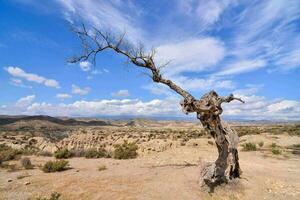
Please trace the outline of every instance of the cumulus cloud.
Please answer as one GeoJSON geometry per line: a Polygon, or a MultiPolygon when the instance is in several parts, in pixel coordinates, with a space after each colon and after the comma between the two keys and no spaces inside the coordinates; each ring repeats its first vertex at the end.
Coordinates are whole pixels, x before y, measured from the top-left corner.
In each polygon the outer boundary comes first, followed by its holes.
{"type": "Polygon", "coordinates": [[[174,81],[175,82],[182,87],[188,90],[194,91],[197,90],[206,90],[204,91],[215,89],[231,89],[235,88],[235,84],[230,80],[225,80],[214,77],[204,78],[191,78],[184,76],[176,76],[172,78],[174,81]]]}
{"type": "Polygon", "coordinates": [[[214,66],[224,58],[225,53],[225,49],[224,45],[221,41],[211,37],[206,37],[204,38],[196,38],[190,39],[175,43],[166,44],[162,45],[157,48],[157,53],[155,59],[161,64],[171,61],[169,65],[165,68],[165,72],[172,75],[181,73],[182,72],[198,72],[214,66]]]}
{"type": "MultiPolygon", "coordinates": [[[[0,114],[14,114],[35,115],[70,116],[83,116],[87,117],[96,116],[121,116],[126,115],[147,117],[148,116],[184,117],[179,104],[180,99],[176,97],[169,97],[162,99],[155,99],[147,101],[143,101],[138,99],[106,99],[94,101],[86,101],[82,100],[67,104],[62,103],[58,104],[54,104],[43,102],[34,102],[35,95],[30,95],[19,99],[16,103],[10,105],[0,106],[0,114]]],[[[245,105],[235,101],[228,104],[224,104],[223,109],[224,107],[223,118],[228,118],[248,120],[300,120],[300,102],[286,99],[278,100],[268,100],[264,97],[255,95],[251,90],[246,90],[239,94],[234,94],[239,97],[240,97],[246,101],[245,105]]]]}
{"type": "Polygon", "coordinates": [[[18,100],[15,105],[17,107],[25,107],[30,105],[34,100],[36,96],[34,95],[28,95],[30,96],[23,97],[18,100]]]}
{"type": "Polygon", "coordinates": [[[73,84],[72,87],[72,94],[85,95],[87,95],[90,91],[91,89],[89,87],[81,88],[78,86],[73,84]]]}
{"type": "Polygon", "coordinates": [[[115,97],[126,97],[130,96],[130,94],[128,90],[120,90],[116,92],[113,92],[111,95],[115,97]]]}
{"type": "Polygon", "coordinates": [[[36,96],[34,95],[29,95],[24,97],[23,97],[19,99],[14,103],[13,104],[5,105],[1,106],[0,110],[0,114],[11,115],[18,115],[26,112],[28,107],[32,105],[34,102],[36,96]]]}
{"type": "Polygon", "coordinates": [[[38,74],[28,73],[26,72],[22,69],[18,67],[9,66],[9,67],[4,68],[10,75],[16,78],[25,80],[31,82],[40,83],[38,84],[43,84],[48,87],[60,88],[58,81],[57,81],[53,79],[48,79],[42,76],[36,75],[38,74]]]}
{"type": "Polygon", "coordinates": [[[67,99],[72,98],[72,95],[65,93],[60,93],[56,95],[56,99],[57,98],[61,100],[63,100],[67,99]]]}
{"type": "Polygon", "coordinates": [[[236,101],[234,101],[228,104],[224,104],[224,113],[223,113],[225,117],[230,117],[235,119],[258,120],[300,120],[300,102],[298,101],[283,99],[268,100],[263,96],[259,96],[255,94],[263,85],[249,85],[247,88],[236,90],[233,93],[238,97],[242,98],[247,103],[243,104],[236,101]]]}
{"type": "Polygon", "coordinates": [[[18,114],[35,115],[44,114],[54,116],[62,116],[60,115],[69,116],[120,116],[124,115],[141,116],[162,116],[160,115],[168,116],[175,114],[179,116],[180,112],[179,100],[176,98],[167,98],[163,100],[156,99],[148,101],[144,101],[137,99],[127,99],[119,100],[113,99],[109,100],[89,101],[76,101],[72,103],[68,104],[52,104],[44,102],[40,103],[29,101],[31,99],[27,97],[22,102],[22,107],[18,105],[18,108],[23,108],[18,110],[16,104],[5,108],[0,108],[0,114],[18,114]]]}
{"type": "Polygon", "coordinates": [[[297,111],[299,112],[300,105],[299,102],[291,100],[283,100],[279,101],[269,105],[267,108],[269,113],[278,112],[293,112],[297,111]]]}
{"type": "Polygon", "coordinates": [[[83,61],[79,63],[79,65],[82,71],[89,71],[91,68],[91,63],[87,61],[83,61]]]}

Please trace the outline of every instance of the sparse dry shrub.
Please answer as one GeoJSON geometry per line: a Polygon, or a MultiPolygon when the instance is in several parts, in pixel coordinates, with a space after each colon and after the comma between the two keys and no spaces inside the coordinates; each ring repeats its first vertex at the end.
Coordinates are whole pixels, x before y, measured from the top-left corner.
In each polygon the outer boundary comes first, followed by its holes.
{"type": "Polygon", "coordinates": [[[272,143],[271,146],[272,148],[276,148],[277,146],[277,144],[276,143],[272,143]]]}
{"type": "Polygon", "coordinates": [[[36,155],[39,151],[39,149],[34,147],[28,146],[27,146],[23,149],[19,150],[22,155],[28,155],[26,156],[31,155],[36,155]]]}
{"type": "Polygon", "coordinates": [[[53,192],[49,198],[45,197],[41,197],[35,199],[37,200],[59,200],[61,195],[60,193],[54,192],[53,192]]]}
{"type": "Polygon", "coordinates": [[[20,168],[15,164],[2,163],[0,166],[2,168],[7,169],[7,172],[14,172],[20,170],[20,168]]]}
{"type": "Polygon", "coordinates": [[[300,144],[293,144],[292,147],[298,149],[300,149],[300,144]]]}
{"type": "Polygon", "coordinates": [[[100,165],[98,168],[98,171],[103,171],[107,169],[108,168],[104,165],[100,165]]]}
{"type": "Polygon", "coordinates": [[[292,149],[292,153],[298,155],[300,155],[300,144],[294,144],[288,148],[292,149]]]}
{"type": "Polygon", "coordinates": [[[263,147],[264,143],[263,141],[262,141],[258,143],[259,147],[263,147]]]}
{"type": "Polygon", "coordinates": [[[42,168],[42,170],[46,173],[57,172],[66,170],[69,163],[68,161],[64,160],[58,160],[56,161],[50,161],[46,162],[42,168]]]}
{"type": "Polygon", "coordinates": [[[273,148],[272,146],[272,153],[276,155],[278,155],[282,153],[282,151],[277,147],[273,148]]]}
{"type": "Polygon", "coordinates": [[[263,131],[258,128],[256,127],[240,126],[237,126],[239,127],[235,127],[235,129],[240,137],[246,135],[256,135],[261,133],[263,131]]]}
{"type": "Polygon", "coordinates": [[[182,146],[185,146],[186,144],[186,143],[182,141],[183,142],[180,142],[181,147],[182,146]]]}
{"type": "Polygon", "coordinates": [[[257,150],[256,145],[256,144],[249,142],[247,144],[246,142],[243,146],[243,151],[256,151],[257,150]]]}
{"type": "Polygon", "coordinates": [[[54,154],[55,158],[60,159],[66,159],[72,157],[72,153],[67,149],[60,149],[62,150],[57,150],[54,154]]]}
{"type": "Polygon", "coordinates": [[[19,158],[21,154],[21,152],[10,147],[2,144],[0,146],[0,164],[6,161],[13,160],[19,158]]]}
{"type": "Polygon", "coordinates": [[[20,162],[23,168],[24,167],[26,169],[33,169],[33,166],[30,159],[27,157],[25,157],[21,159],[20,162]]]}
{"type": "Polygon", "coordinates": [[[95,149],[90,149],[85,152],[84,156],[87,158],[105,158],[109,157],[109,155],[107,151],[103,148],[101,148],[97,150],[95,149]]]}
{"type": "Polygon", "coordinates": [[[129,159],[136,158],[138,154],[137,152],[138,146],[134,143],[129,143],[126,141],[124,141],[124,143],[120,145],[121,144],[114,145],[115,150],[114,151],[114,158],[117,159],[129,159]]]}

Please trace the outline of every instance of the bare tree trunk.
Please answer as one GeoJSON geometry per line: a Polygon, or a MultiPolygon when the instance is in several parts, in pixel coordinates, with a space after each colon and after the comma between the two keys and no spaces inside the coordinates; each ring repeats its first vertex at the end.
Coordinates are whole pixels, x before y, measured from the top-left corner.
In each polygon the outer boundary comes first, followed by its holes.
{"type": "Polygon", "coordinates": [[[110,49],[128,58],[131,63],[138,67],[146,69],[151,72],[150,76],[154,82],[160,83],[166,85],[171,89],[183,97],[183,99],[180,103],[182,107],[182,111],[187,114],[191,112],[197,112],[197,117],[201,122],[204,128],[215,140],[219,155],[216,161],[212,164],[210,164],[203,168],[200,179],[201,185],[205,184],[211,187],[213,187],[219,184],[228,182],[231,179],[239,177],[241,173],[239,163],[237,147],[238,143],[238,134],[228,126],[221,122],[220,116],[223,110],[222,109],[221,104],[225,102],[229,103],[234,100],[238,100],[243,102],[240,98],[235,98],[232,94],[226,97],[220,97],[214,90],[202,96],[200,100],[196,100],[192,95],[170,80],[163,77],[160,72],[161,66],[156,66],[155,62],[154,62],[155,50],[150,53],[145,53],[142,45],[138,47],[131,46],[124,38],[124,34],[117,37],[109,33],[104,33],[99,30],[95,29],[93,34],[87,31],[84,24],[81,29],[75,28],[75,26],[73,31],[77,34],[81,41],[84,51],[83,55],[77,56],[70,60],[71,63],[75,63],[91,59],[95,63],[97,54],[105,50],[110,49]]]}
{"type": "Polygon", "coordinates": [[[237,133],[233,130],[226,124],[222,122],[219,115],[222,113],[221,102],[230,102],[234,96],[225,97],[218,97],[217,93],[213,91],[209,92],[211,93],[206,94],[200,99],[199,103],[203,106],[210,107],[210,111],[204,112],[197,112],[197,117],[201,122],[205,130],[214,138],[218,151],[218,156],[217,160],[213,163],[208,164],[204,166],[201,172],[200,181],[200,185],[207,185],[212,189],[216,186],[222,183],[226,183],[230,180],[241,176],[241,170],[239,164],[239,160],[237,147],[239,139],[237,133]]]}

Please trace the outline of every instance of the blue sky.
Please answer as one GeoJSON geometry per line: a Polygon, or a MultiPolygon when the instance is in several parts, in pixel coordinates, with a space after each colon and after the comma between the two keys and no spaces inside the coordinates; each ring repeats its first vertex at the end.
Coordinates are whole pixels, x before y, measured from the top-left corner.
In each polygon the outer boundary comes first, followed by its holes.
{"type": "Polygon", "coordinates": [[[296,0],[249,1],[245,0],[171,0],[155,0],[151,1],[117,0],[106,1],[102,0],[56,0],[50,1],[26,0],[11,0],[9,1],[0,1],[0,114],[44,114],[56,116],[140,116],[151,117],[155,116],[184,117],[179,105],[180,97],[164,86],[155,84],[140,70],[131,65],[126,65],[126,59],[109,51],[98,55],[96,67],[87,62],[76,64],[67,64],[67,58],[80,53],[80,42],[70,30],[70,24],[82,22],[103,30],[109,30],[117,34],[126,30],[127,39],[133,43],[142,42],[148,50],[153,47],[157,50],[155,59],[158,64],[171,60],[171,62],[163,71],[164,76],[171,79],[198,98],[213,88],[221,95],[232,93],[244,99],[246,104],[235,102],[225,106],[224,118],[243,119],[251,119],[300,120],[300,2],[296,0]]]}

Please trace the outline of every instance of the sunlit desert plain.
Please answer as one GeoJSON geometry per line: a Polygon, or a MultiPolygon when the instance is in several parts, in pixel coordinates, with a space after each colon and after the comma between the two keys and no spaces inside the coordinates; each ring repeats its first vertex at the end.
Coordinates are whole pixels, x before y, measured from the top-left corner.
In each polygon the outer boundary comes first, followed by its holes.
{"type": "Polygon", "coordinates": [[[140,119],[112,120],[88,119],[53,118],[44,116],[28,117],[21,116],[17,117],[1,116],[0,133],[1,152],[0,185],[0,199],[52,199],[74,199],[179,199],[300,199],[300,193],[300,136],[300,126],[296,123],[244,122],[230,122],[231,126],[237,131],[240,137],[239,150],[241,168],[243,172],[241,178],[227,184],[216,187],[213,190],[199,186],[200,169],[205,163],[215,161],[217,154],[217,149],[212,138],[204,132],[199,122],[187,121],[175,121],[140,119]],[[69,162],[62,171],[55,172],[45,171],[45,162],[55,160],[69,162]]]}

